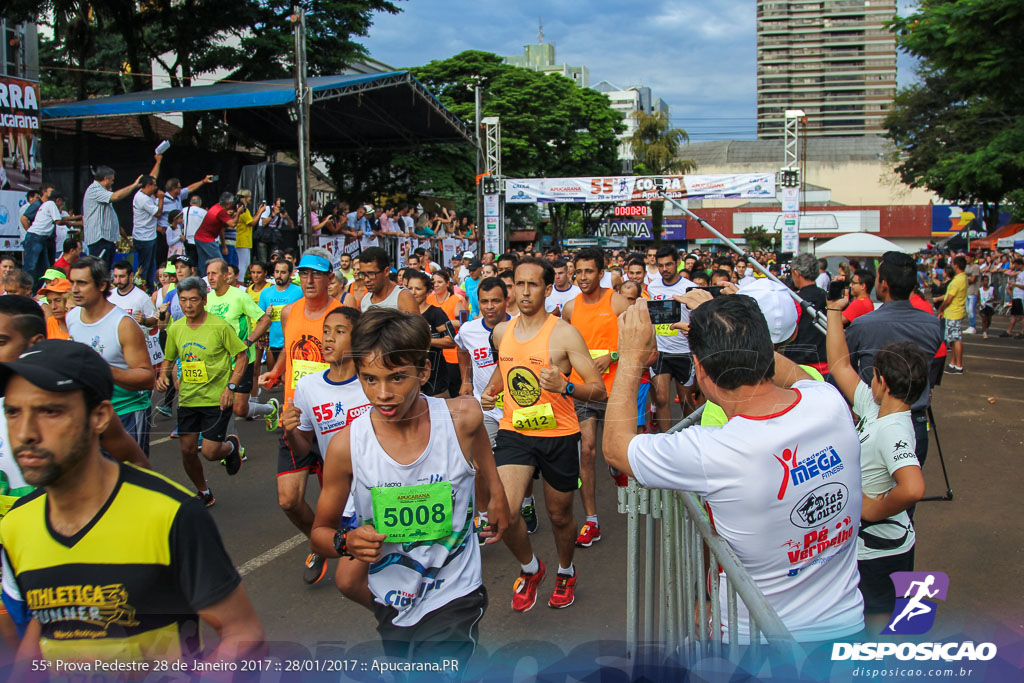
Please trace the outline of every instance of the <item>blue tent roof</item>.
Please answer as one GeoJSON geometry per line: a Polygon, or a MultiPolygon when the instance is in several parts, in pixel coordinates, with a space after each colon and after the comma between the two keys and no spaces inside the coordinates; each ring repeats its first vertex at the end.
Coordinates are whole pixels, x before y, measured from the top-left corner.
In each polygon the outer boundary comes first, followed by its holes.
{"type": "MultiPolygon", "coordinates": [[[[308,77],[307,82],[312,92],[310,137],[313,148],[345,148],[411,146],[424,143],[473,141],[470,129],[449,111],[407,70],[382,73],[308,77]]],[[[273,148],[294,148],[297,143],[297,128],[288,115],[288,106],[296,102],[294,80],[283,79],[261,82],[224,82],[185,88],[168,88],[52,105],[42,108],[43,120],[66,120],[80,118],[123,116],[186,112],[223,111],[227,122],[255,140],[273,148]]]]}

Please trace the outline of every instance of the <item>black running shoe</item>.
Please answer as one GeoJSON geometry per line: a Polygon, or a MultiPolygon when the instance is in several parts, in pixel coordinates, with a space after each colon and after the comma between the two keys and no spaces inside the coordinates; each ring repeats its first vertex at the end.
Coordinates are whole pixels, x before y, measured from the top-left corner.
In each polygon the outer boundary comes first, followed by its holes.
{"type": "Polygon", "coordinates": [[[306,558],[303,576],[303,581],[309,585],[313,585],[319,582],[325,575],[327,570],[326,559],[314,553],[310,553],[306,558]]]}
{"type": "Polygon", "coordinates": [[[534,505],[532,504],[526,504],[521,506],[521,515],[525,522],[528,534],[533,534],[538,530],[539,524],[534,505]]]}
{"type": "Polygon", "coordinates": [[[212,494],[212,491],[205,493],[198,493],[194,498],[205,505],[206,507],[210,507],[214,505],[215,499],[212,494]]]}
{"type": "Polygon", "coordinates": [[[239,439],[237,435],[229,435],[226,440],[234,444],[234,451],[225,460],[226,471],[229,476],[233,476],[240,470],[242,462],[242,447],[239,439]]]}

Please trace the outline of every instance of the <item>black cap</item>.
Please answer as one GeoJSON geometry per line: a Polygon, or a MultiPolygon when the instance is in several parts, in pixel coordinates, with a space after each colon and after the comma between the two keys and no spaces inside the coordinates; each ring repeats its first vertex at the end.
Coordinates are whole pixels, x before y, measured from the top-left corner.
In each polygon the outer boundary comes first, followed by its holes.
{"type": "Polygon", "coordinates": [[[104,401],[111,398],[114,384],[111,370],[105,360],[88,345],[74,341],[53,339],[41,341],[21,354],[16,361],[9,363],[0,363],[0,393],[6,393],[6,386],[11,376],[17,374],[44,391],[65,392],[80,390],[91,391],[104,401]]]}
{"type": "Polygon", "coordinates": [[[473,258],[469,263],[467,267],[469,271],[472,271],[482,267],[482,263],[479,259],[473,258]]]}
{"type": "Polygon", "coordinates": [[[191,267],[193,264],[191,260],[185,255],[177,255],[173,257],[172,256],[171,261],[175,263],[182,263],[186,265],[191,267]]]}

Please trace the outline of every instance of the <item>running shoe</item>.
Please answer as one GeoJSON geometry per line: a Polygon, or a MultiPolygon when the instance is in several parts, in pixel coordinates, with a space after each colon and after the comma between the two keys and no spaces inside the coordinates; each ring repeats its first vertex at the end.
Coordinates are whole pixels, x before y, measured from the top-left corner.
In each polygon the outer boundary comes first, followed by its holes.
{"type": "Polygon", "coordinates": [[[276,430],[279,424],[280,412],[280,401],[276,398],[270,398],[268,401],[268,405],[272,406],[273,410],[270,414],[265,417],[266,423],[266,431],[269,432],[276,430]]]}
{"type": "Polygon", "coordinates": [[[176,426],[169,436],[170,438],[174,439],[178,439],[179,437],[178,429],[176,426]]]}
{"type": "Polygon", "coordinates": [[[594,543],[600,540],[601,536],[599,525],[593,522],[586,521],[581,530],[576,540],[576,546],[583,548],[590,547],[594,543]]]}
{"type": "Polygon", "coordinates": [[[539,521],[533,504],[523,504],[521,508],[520,512],[525,522],[528,534],[534,534],[538,529],[539,525],[539,521]]]}
{"type": "Polygon", "coordinates": [[[559,609],[565,608],[572,605],[574,601],[574,591],[577,578],[575,572],[572,576],[568,576],[558,573],[556,576],[556,584],[551,597],[548,602],[548,606],[552,608],[559,609]]]}
{"type": "Polygon", "coordinates": [[[224,461],[227,473],[230,476],[237,474],[241,467],[244,450],[237,435],[228,435],[226,440],[234,444],[235,449],[224,461]]]}
{"type": "Polygon", "coordinates": [[[171,418],[172,414],[172,409],[168,406],[162,405],[156,406],[156,411],[165,417],[171,418]]]}
{"type": "Polygon", "coordinates": [[[619,487],[628,487],[628,475],[614,468],[609,466],[609,472],[615,483],[619,487]]]}
{"type": "Polygon", "coordinates": [[[326,559],[314,553],[310,553],[305,560],[303,576],[303,581],[308,585],[313,585],[319,582],[326,575],[327,569],[326,559]]]}
{"type": "Polygon", "coordinates": [[[962,367],[952,365],[948,365],[945,369],[945,374],[963,374],[964,371],[962,367]]]}
{"type": "Polygon", "coordinates": [[[537,589],[545,574],[545,566],[543,562],[538,559],[539,567],[538,571],[533,574],[521,573],[515,582],[513,587],[514,593],[512,601],[512,610],[519,612],[524,612],[528,611],[535,605],[537,594],[537,589]]]}
{"type": "Polygon", "coordinates": [[[963,331],[964,334],[976,334],[977,332],[976,328],[972,326],[963,331]]]}
{"type": "Polygon", "coordinates": [[[1005,331],[998,336],[1002,338],[1007,338],[1011,337],[1011,334],[1009,332],[1005,331]]]}
{"type": "Polygon", "coordinates": [[[210,507],[214,505],[215,499],[211,490],[206,493],[198,493],[194,498],[205,505],[206,507],[210,507]]]}

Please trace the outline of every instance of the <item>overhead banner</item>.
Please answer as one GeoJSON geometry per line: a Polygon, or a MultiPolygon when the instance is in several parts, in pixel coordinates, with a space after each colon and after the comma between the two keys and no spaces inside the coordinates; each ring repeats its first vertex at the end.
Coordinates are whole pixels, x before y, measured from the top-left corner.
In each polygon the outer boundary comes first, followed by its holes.
{"type": "Polygon", "coordinates": [[[663,199],[658,192],[658,185],[662,186],[669,197],[676,200],[730,198],[775,199],[775,173],[759,174],[730,174],[655,176],[628,176],[561,178],[506,179],[506,203],[627,202],[659,201],[663,199]]]}
{"type": "Polygon", "coordinates": [[[21,191],[0,191],[0,251],[18,251],[22,250],[20,220],[22,208],[27,202],[25,193],[21,191]]]}
{"type": "Polygon", "coordinates": [[[39,112],[39,86],[38,82],[0,75],[0,137],[4,138],[4,157],[10,157],[11,167],[7,169],[6,164],[0,164],[0,187],[23,192],[31,187],[37,187],[41,179],[39,140],[40,117],[39,112]]]}

